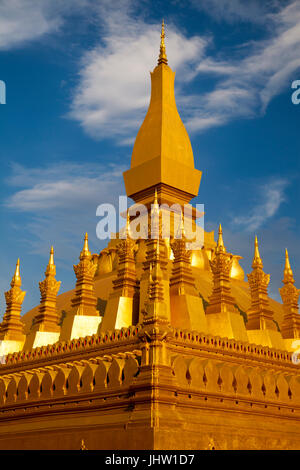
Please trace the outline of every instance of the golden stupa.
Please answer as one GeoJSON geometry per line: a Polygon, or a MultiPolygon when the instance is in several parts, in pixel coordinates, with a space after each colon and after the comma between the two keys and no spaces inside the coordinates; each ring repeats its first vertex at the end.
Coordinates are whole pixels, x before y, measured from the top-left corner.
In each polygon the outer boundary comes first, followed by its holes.
{"type": "MultiPolygon", "coordinates": [[[[113,238],[99,255],[90,252],[86,233],[78,264],[74,265],[76,285],[74,290],[60,294],[52,247],[44,279],[39,284],[41,295],[41,304],[21,317],[21,306],[26,293],[22,291],[19,259],[6,299],[7,308],[0,326],[0,449],[289,449],[300,449],[300,377],[297,349],[300,344],[300,324],[298,306],[299,291],[296,287],[287,251],[281,293],[283,305],[269,298],[267,290],[271,275],[264,272],[257,239],[255,239],[252,269],[246,281],[237,255],[226,250],[226,237],[220,225],[216,242],[213,233],[204,232],[204,246],[200,249],[187,249],[187,235],[181,225],[181,237],[177,237],[172,223],[169,239],[162,237],[159,222],[155,238],[132,239],[129,225],[135,220],[129,209],[124,237],[113,238]]],[[[191,142],[177,110],[174,93],[174,73],[168,65],[163,24],[158,64],[151,74],[152,89],[149,109],[135,141],[130,169],[124,173],[126,192],[137,203],[157,211],[159,221],[161,204],[175,204],[181,208],[198,194],[201,172],[195,169],[191,142]]],[[[195,210],[190,210],[190,218],[195,222],[195,210]]]]}

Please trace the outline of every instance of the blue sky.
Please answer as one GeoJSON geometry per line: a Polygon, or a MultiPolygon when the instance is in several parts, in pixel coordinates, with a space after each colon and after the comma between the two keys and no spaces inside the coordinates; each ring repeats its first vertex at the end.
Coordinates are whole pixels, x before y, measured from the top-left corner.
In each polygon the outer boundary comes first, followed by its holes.
{"type": "MultiPolygon", "coordinates": [[[[207,230],[217,229],[218,222],[222,222],[225,244],[230,252],[243,256],[242,266],[248,273],[252,260],[254,234],[258,236],[266,273],[271,273],[270,293],[277,298],[283,272],[284,248],[288,248],[297,283],[300,288],[299,182],[299,143],[300,105],[291,104],[291,82],[300,78],[300,0],[281,1],[237,0],[109,1],[79,0],[0,0],[0,80],[5,81],[7,89],[6,105],[0,105],[1,212],[0,291],[8,290],[17,257],[21,259],[22,286],[27,292],[23,312],[39,302],[38,282],[43,278],[50,247],[54,245],[58,279],[62,281],[61,292],[73,288],[75,281],[72,265],[77,262],[84,233],[88,230],[92,252],[99,252],[106,244],[96,238],[96,207],[103,202],[116,203],[119,194],[125,194],[121,172],[129,167],[133,141],[147,109],[150,91],[149,71],[156,65],[159,47],[161,18],[165,18],[167,53],[170,65],[176,72],[176,93],[178,109],[190,135],[196,167],[203,171],[199,195],[194,201],[205,204],[205,225],[207,230]]],[[[1,293],[1,314],[5,309],[4,297],[1,293]]]]}

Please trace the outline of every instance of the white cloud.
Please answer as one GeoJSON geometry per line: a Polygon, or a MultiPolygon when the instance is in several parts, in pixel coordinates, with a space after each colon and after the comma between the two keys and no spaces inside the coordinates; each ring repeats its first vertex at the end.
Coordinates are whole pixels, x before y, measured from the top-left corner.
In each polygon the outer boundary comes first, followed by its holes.
{"type": "Polygon", "coordinates": [[[84,14],[85,7],[89,13],[91,5],[91,0],[0,0],[0,50],[6,50],[18,46],[22,46],[30,41],[39,39],[46,34],[57,32],[63,24],[66,16],[73,13],[80,12],[84,14]]]}
{"type": "Polygon", "coordinates": [[[97,164],[86,164],[60,163],[48,167],[32,168],[27,168],[20,165],[13,165],[11,178],[6,182],[13,191],[4,203],[5,209],[12,211],[9,218],[20,233],[18,237],[24,241],[31,252],[37,254],[47,254],[50,245],[54,243],[57,256],[62,264],[76,259],[78,248],[78,241],[87,230],[90,235],[91,243],[96,247],[96,251],[100,251],[101,242],[96,239],[96,225],[99,220],[96,216],[96,207],[102,203],[111,203],[117,208],[118,196],[125,194],[122,175],[123,167],[112,165],[105,166],[97,164]]]}
{"type": "Polygon", "coordinates": [[[237,226],[246,230],[252,232],[260,228],[266,221],[275,216],[281,205],[285,200],[285,196],[284,192],[289,182],[285,179],[277,179],[256,189],[255,192],[259,194],[260,201],[250,210],[248,216],[238,216],[233,219],[233,223],[237,226]]]}
{"type": "Polygon", "coordinates": [[[105,166],[94,164],[86,164],[82,165],[78,164],[61,163],[54,166],[39,168],[26,168],[18,164],[12,166],[13,173],[7,182],[12,186],[21,186],[24,188],[16,192],[6,200],[5,205],[6,207],[24,212],[40,212],[54,210],[62,210],[77,211],[82,207],[89,203],[97,205],[106,200],[107,194],[111,193],[112,189],[116,189],[117,194],[122,174],[122,168],[112,165],[105,166]]]}
{"type": "Polygon", "coordinates": [[[262,1],[258,0],[191,0],[192,4],[198,9],[203,11],[211,16],[218,21],[225,21],[230,23],[243,21],[242,22],[264,23],[266,20],[266,14],[271,7],[275,8],[279,2],[267,0],[262,1]]]}
{"type": "Polygon", "coordinates": [[[2,0],[0,3],[0,49],[8,49],[26,41],[40,37],[46,33],[56,30],[61,26],[62,22],[61,16],[48,11],[49,1],[42,0],[38,2],[34,0],[2,0]]]}
{"type": "Polygon", "coordinates": [[[300,4],[297,0],[275,13],[269,14],[268,18],[273,24],[272,32],[268,39],[252,42],[248,47],[249,53],[240,60],[216,60],[209,58],[199,64],[197,69],[198,73],[212,74],[224,78],[217,85],[216,89],[208,94],[206,111],[215,117],[219,115],[223,116],[222,123],[240,116],[249,117],[265,111],[272,98],[277,95],[284,89],[290,88],[290,83],[300,64],[300,4]],[[211,98],[219,91],[220,101],[220,113],[216,112],[215,106],[211,106],[211,98]]]}
{"type": "MultiPolygon", "coordinates": [[[[79,83],[75,91],[71,111],[69,116],[79,121],[84,130],[95,138],[111,137],[115,135],[121,138],[123,145],[131,141],[131,134],[136,131],[144,116],[150,94],[150,81],[149,70],[154,68],[158,58],[160,35],[160,26],[148,24],[141,20],[132,21],[125,11],[105,13],[101,9],[105,30],[103,40],[104,44],[85,54],[79,76],[79,83]]],[[[188,39],[172,26],[168,26],[167,33],[167,53],[173,68],[178,70],[179,80],[183,81],[190,80],[195,73],[191,65],[203,55],[208,40],[197,36],[188,39]]]]}

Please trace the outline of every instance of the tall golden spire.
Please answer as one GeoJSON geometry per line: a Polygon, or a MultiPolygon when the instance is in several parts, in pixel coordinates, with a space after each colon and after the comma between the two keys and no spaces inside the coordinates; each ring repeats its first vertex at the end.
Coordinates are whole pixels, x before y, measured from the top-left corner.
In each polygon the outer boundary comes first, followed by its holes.
{"type": "Polygon", "coordinates": [[[49,261],[45,272],[46,277],[50,275],[51,275],[55,276],[56,272],[56,267],[54,263],[54,251],[53,246],[51,246],[50,253],[49,261]]]}
{"type": "Polygon", "coordinates": [[[259,251],[258,244],[258,240],[256,235],[255,237],[255,245],[254,256],[252,266],[253,269],[257,267],[263,268],[263,264],[259,251]]]}
{"type": "Polygon", "coordinates": [[[12,279],[11,283],[11,287],[18,286],[20,287],[21,285],[20,268],[20,262],[19,257],[16,264],[15,272],[12,279]]]}
{"type": "Polygon", "coordinates": [[[236,302],[231,292],[230,278],[230,274],[233,262],[233,256],[229,253],[227,253],[224,244],[221,223],[219,226],[219,235],[216,249],[213,258],[210,262],[210,266],[213,274],[213,290],[209,300],[209,305],[206,310],[206,314],[226,313],[227,312],[236,313],[238,312],[235,306],[236,302]]]}
{"type": "Polygon", "coordinates": [[[116,247],[117,249],[118,261],[117,274],[116,279],[112,280],[113,289],[109,296],[101,326],[101,331],[104,331],[123,328],[138,323],[139,306],[138,299],[138,292],[139,282],[136,277],[135,254],[135,249],[136,241],[130,237],[130,215],[128,210],[125,230],[126,236],[121,238],[116,247]]]}
{"type": "Polygon", "coordinates": [[[158,61],[158,65],[163,64],[167,65],[168,64],[166,52],[165,43],[164,41],[165,37],[164,20],[162,20],[161,37],[160,48],[160,52],[158,61]]]}
{"type": "Polygon", "coordinates": [[[165,44],[165,34],[163,21],[161,36],[160,52],[158,64],[151,73],[151,97],[147,114],[136,138],[132,153],[131,168],[124,173],[124,178],[127,195],[136,202],[150,205],[153,201],[154,187],[158,189],[159,200],[171,204],[175,202],[185,204],[198,194],[201,174],[194,166],[194,159],[190,139],[178,113],[175,100],[174,85],[175,74],[167,63],[165,44]]]}
{"type": "Polygon", "coordinates": [[[77,265],[73,265],[74,271],[77,279],[75,291],[75,294],[71,301],[74,315],[86,315],[97,316],[99,315],[96,309],[97,302],[97,298],[94,291],[94,276],[98,265],[93,261],[91,253],[89,250],[88,241],[88,235],[86,232],[84,239],[84,245],[79,257],[80,261],[77,265]]]}
{"type": "Polygon", "coordinates": [[[290,283],[294,283],[294,281],[293,272],[291,268],[289,258],[288,251],[286,248],[285,253],[285,263],[284,274],[283,283],[285,284],[290,283]]]}
{"type": "Polygon", "coordinates": [[[5,340],[24,341],[25,338],[24,333],[24,325],[21,320],[21,308],[26,292],[21,290],[20,261],[18,258],[16,265],[15,271],[11,283],[11,289],[5,293],[6,302],[7,306],[0,328],[0,340],[5,340]]]}
{"type": "Polygon", "coordinates": [[[250,288],[251,298],[251,306],[247,311],[248,321],[245,327],[249,330],[263,330],[267,329],[276,330],[276,326],[273,320],[273,312],[270,307],[267,289],[270,281],[270,275],[263,272],[263,263],[259,252],[257,236],[255,236],[255,247],[251,273],[247,275],[250,288]]]}
{"type": "Polygon", "coordinates": [[[80,254],[80,259],[87,258],[88,258],[92,255],[91,254],[89,250],[88,241],[88,234],[86,231],[84,239],[84,245],[82,250],[80,254]]]}
{"type": "Polygon", "coordinates": [[[49,261],[45,273],[45,279],[39,283],[39,287],[41,296],[41,300],[39,309],[39,313],[35,317],[33,327],[33,331],[59,332],[60,330],[58,323],[59,320],[56,308],[56,299],[61,283],[55,279],[56,271],[56,267],[54,261],[54,249],[51,245],[49,261]]]}
{"type": "Polygon", "coordinates": [[[130,214],[128,209],[127,214],[126,221],[126,225],[125,230],[126,238],[130,238],[131,234],[130,229],[130,214]]]}
{"type": "Polygon", "coordinates": [[[218,239],[216,251],[221,252],[226,252],[226,249],[224,245],[223,239],[222,228],[221,224],[219,224],[218,237],[218,239]]]}
{"type": "Polygon", "coordinates": [[[285,313],[281,327],[281,331],[283,338],[288,339],[296,338],[300,338],[300,320],[298,302],[300,291],[294,284],[295,282],[290,264],[287,248],[285,251],[285,264],[283,280],[283,287],[279,289],[279,290],[283,303],[284,314],[285,313]]]}

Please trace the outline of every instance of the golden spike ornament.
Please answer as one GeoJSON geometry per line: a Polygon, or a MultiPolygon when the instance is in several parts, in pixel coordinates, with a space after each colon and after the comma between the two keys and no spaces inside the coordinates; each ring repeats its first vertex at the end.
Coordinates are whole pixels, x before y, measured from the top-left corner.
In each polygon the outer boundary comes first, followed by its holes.
{"type": "Polygon", "coordinates": [[[252,266],[253,269],[251,273],[247,275],[250,288],[251,298],[251,305],[247,312],[248,320],[246,327],[249,330],[269,329],[276,330],[276,325],[273,320],[273,311],[270,309],[267,289],[270,281],[270,275],[263,272],[263,263],[259,252],[257,236],[255,236],[254,250],[254,254],[252,266]]]}
{"type": "Polygon", "coordinates": [[[84,245],[79,257],[80,261],[78,264],[73,266],[75,274],[77,279],[75,291],[75,295],[71,301],[74,314],[83,315],[98,316],[98,313],[96,309],[97,299],[94,290],[94,278],[97,268],[97,263],[94,263],[88,244],[88,235],[86,232],[84,239],[84,245]]]}
{"type": "Polygon", "coordinates": [[[288,251],[286,248],[285,253],[285,263],[283,281],[283,287],[278,289],[283,302],[284,314],[283,321],[281,327],[281,331],[283,338],[287,339],[294,338],[300,338],[300,321],[298,301],[300,292],[300,289],[297,289],[294,284],[295,282],[289,259],[288,251]]]}
{"type": "Polygon", "coordinates": [[[165,37],[165,28],[164,19],[162,22],[161,34],[160,51],[158,62],[158,65],[164,64],[167,65],[168,63],[166,52],[165,41],[164,43],[165,37]]]}
{"type": "Polygon", "coordinates": [[[0,326],[0,340],[8,340],[23,341],[25,337],[24,334],[24,326],[21,320],[21,309],[26,293],[26,292],[21,290],[21,285],[22,285],[20,273],[20,261],[18,258],[16,265],[15,271],[11,283],[11,289],[5,293],[5,297],[7,306],[6,311],[4,315],[3,320],[0,326]]]}
{"type": "Polygon", "coordinates": [[[230,274],[233,262],[233,254],[227,253],[224,244],[221,224],[219,226],[217,246],[212,260],[210,261],[210,265],[213,275],[213,290],[209,300],[209,305],[206,310],[206,314],[222,313],[231,312],[236,312],[235,306],[236,302],[231,293],[230,280],[230,274]]]}
{"type": "Polygon", "coordinates": [[[218,235],[218,239],[216,251],[221,252],[226,252],[226,249],[224,245],[223,236],[222,227],[220,222],[219,226],[218,235]]]}
{"type": "Polygon", "coordinates": [[[263,268],[263,264],[259,251],[258,244],[258,240],[256,235],[255,238],[255,247],[253,260],[252,264],[252,268],[254,269],[258,267],[263,268]]]}
{"type": "Polygon", "coordinates": [[[290,283],[294,283],[295,281],[294,282],[293,272],[291,268],[289,258],[288,251],[286,248],[285,253],[285,261],[284,276],[283,283],[285,284],[290,283]]]}
{"type": "Polygon", "coordinates": [[[92,255],[91,254],[89,250],[88,241],[88,234],[86,231],[84,239],[84,245],[82,250],[80,254],[80,259],[88,258],[92,255]]]}
{"type": "Polygon", "coordinates": [[[34,330],[43,331],[53,332],[57,332],[60,330],[58,324],[59,319],[56,308],[56,300],[59,289],[60,289],[61,281],[57,281],[55,278],[56,272],[56,267],[54,261],[54,250],[52,245],[50,251],[50,255],[48,264],[45,273],[45,279],[39,283],[39,287],[41,295],[41,300],[38,315],[34,318],[34,322],[33,326],[34,330]]]}

